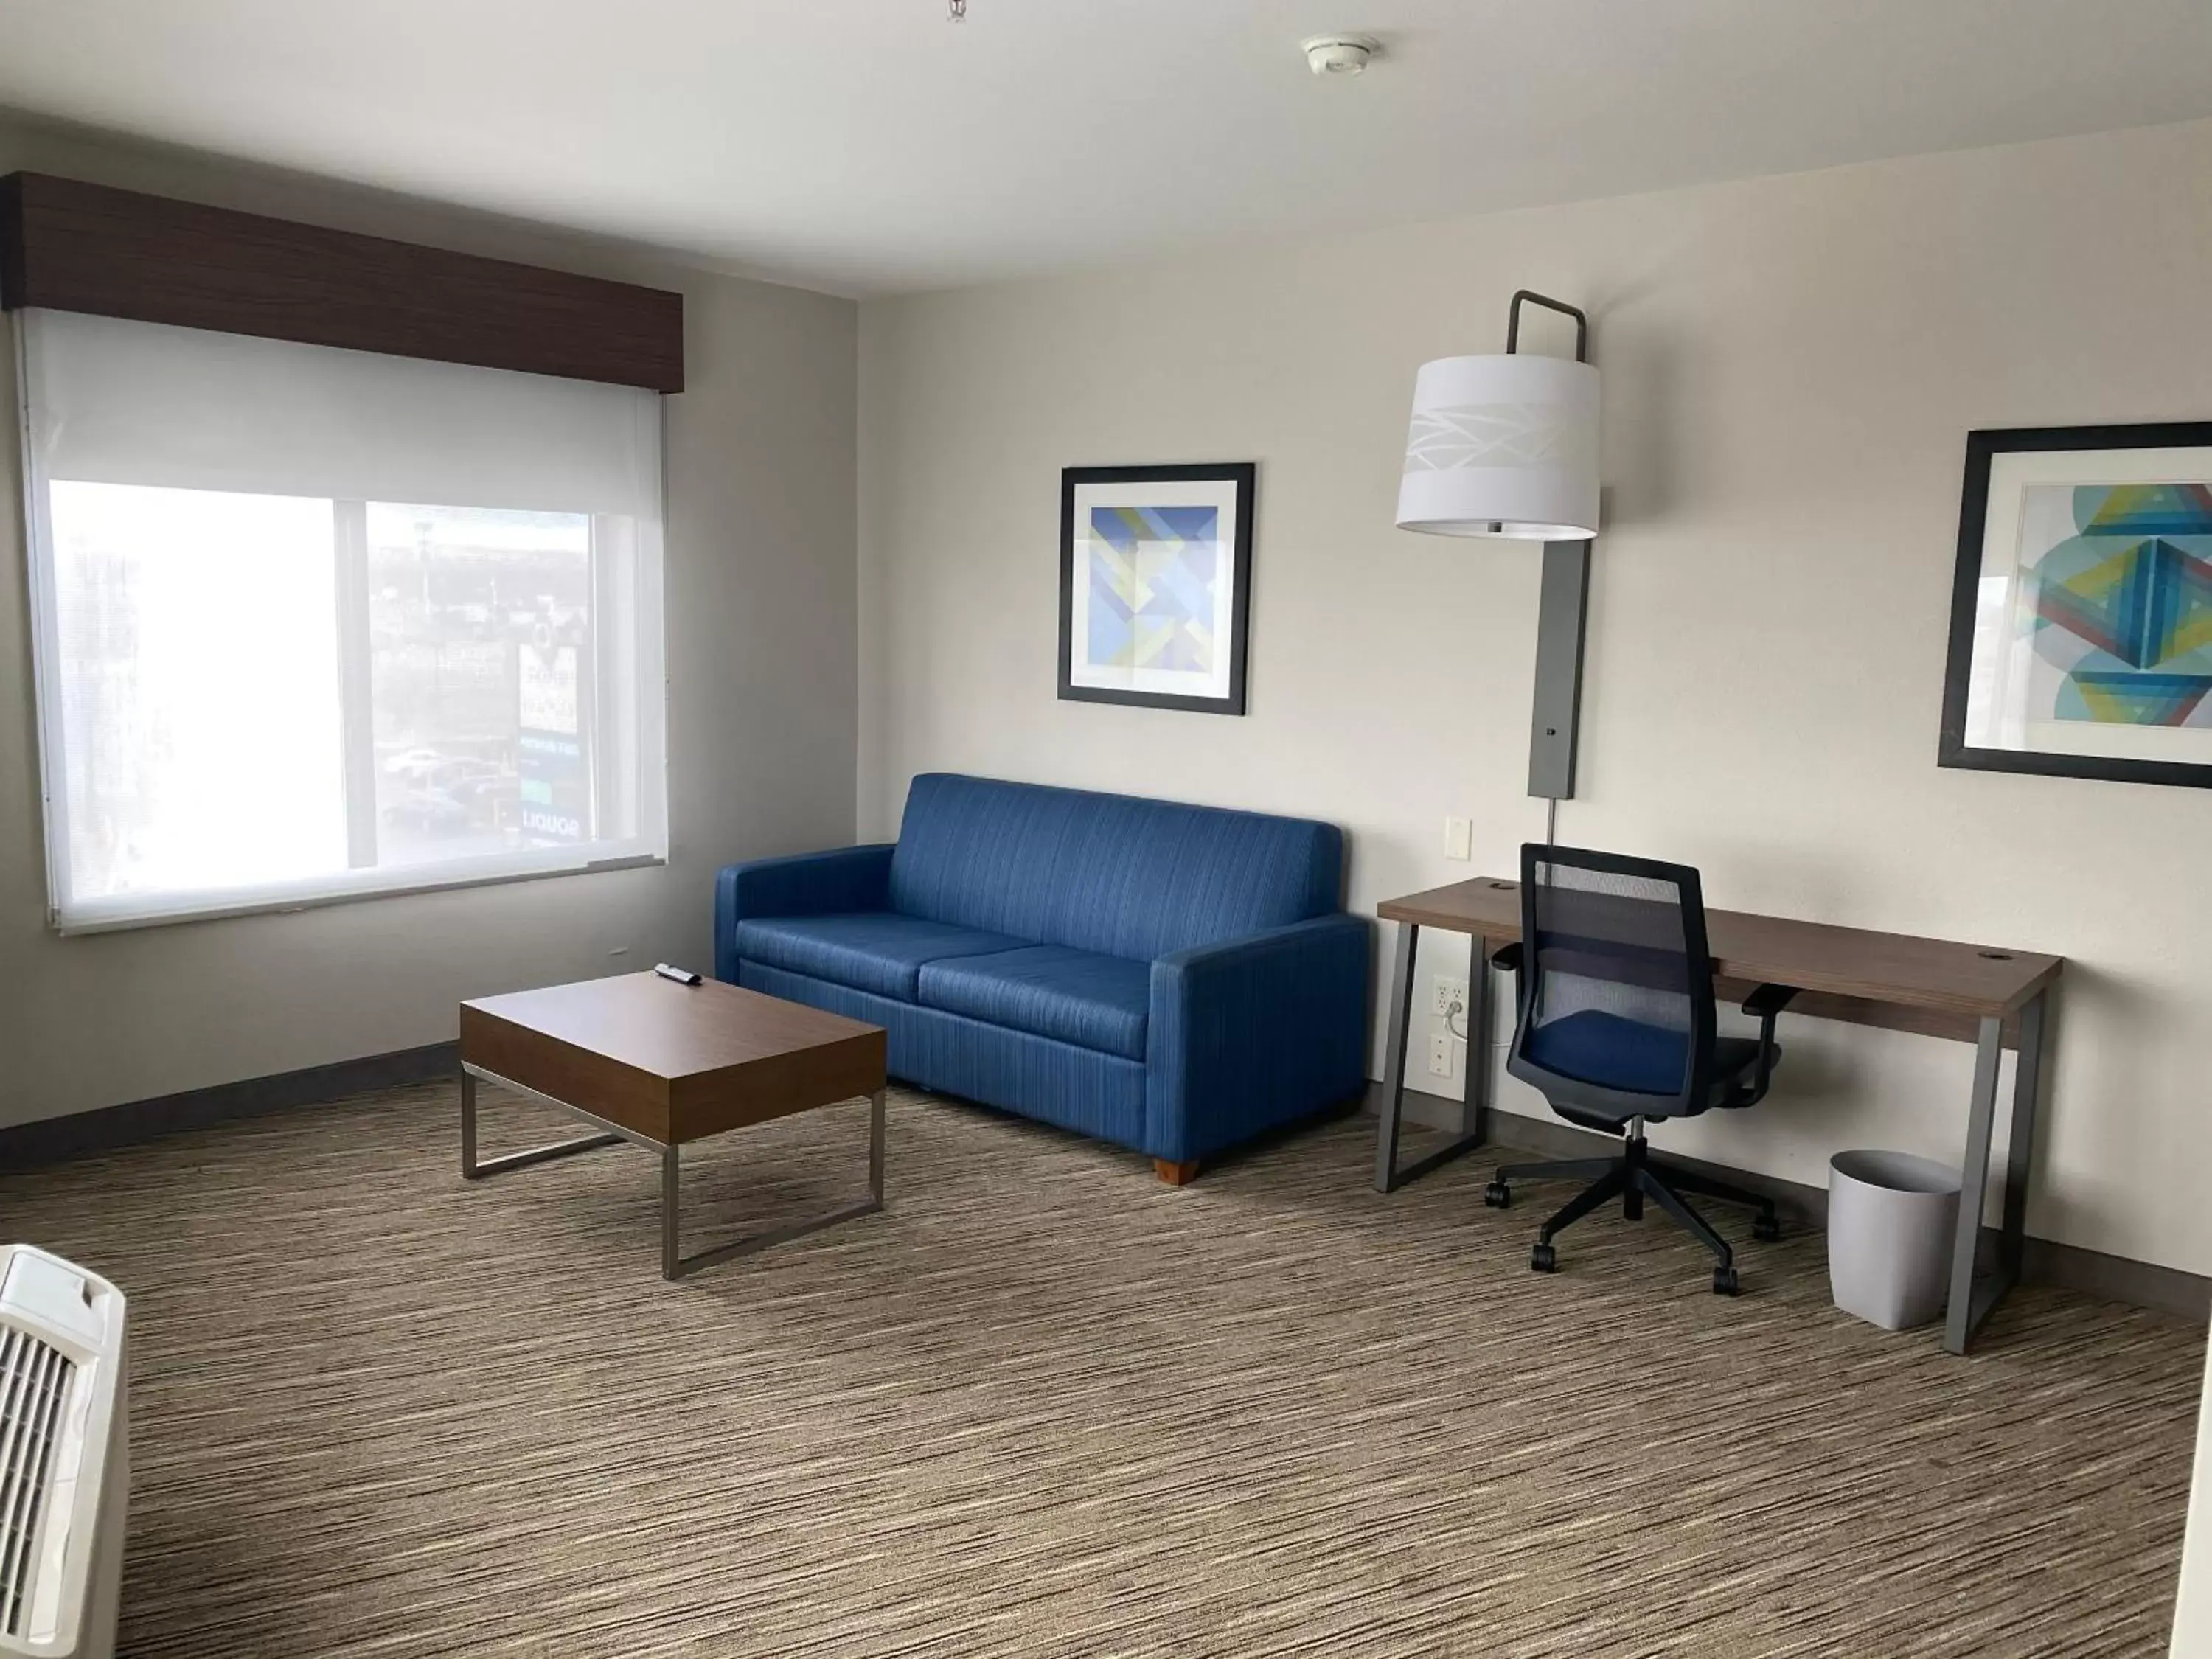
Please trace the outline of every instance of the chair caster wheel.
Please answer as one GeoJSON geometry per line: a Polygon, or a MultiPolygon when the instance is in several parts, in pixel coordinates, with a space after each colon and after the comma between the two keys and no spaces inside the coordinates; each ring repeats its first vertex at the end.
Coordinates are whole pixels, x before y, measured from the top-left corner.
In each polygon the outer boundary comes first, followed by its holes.
{"type": "Polygon", "coordinates": [[[1484,1201],[1487,1207],[1500,1209],[1510,1207],[1511,1194],[1510,1187],[1503,1182],[1492,1181],[1485,1188],[1484,1201]]]}
{"type": "Polygon", "coordinates": [[[1780,1240],[1782,1231],[1778,1218],[1771,1215],[1762,1214],[1755,1218],[1753,1226],[1753,1237],[1760,1242],[1771,1243],[1780,1240]]]}
{"type": "Polygon", "coordinates": [[[1732,1265],[1715,1268],[1712,1277],[1712,1287],[1714,1294],[1728,1297],[1739,1295],[1741,1287],[1739,1275],[1732,1265]]]}
{"type": "Polygon", "coordinates": [[[1556,1272],[1556,1256],[1554,1248],[1550,1243],[1540,1242],[1532,1247],[1529,1263],[1533,1271],[1547,1273],[1556,1272]]]}

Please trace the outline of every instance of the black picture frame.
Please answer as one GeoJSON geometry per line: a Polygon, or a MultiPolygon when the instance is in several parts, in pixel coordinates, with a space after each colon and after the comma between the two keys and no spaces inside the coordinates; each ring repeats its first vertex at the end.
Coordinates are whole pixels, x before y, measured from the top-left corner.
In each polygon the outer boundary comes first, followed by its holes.
{"type": "Polygon", "coordinates": [[[1257,464],[1253,462],[1063,468],[1061,472],[1058,696],[1063,700],[1240,716],[1246,713],[1248,640],[1257,464]],[[1212,697],[1078,685],[1073,684],[1073,608],[1078,549],[1075,518],[1078,488],[1088,484],[1133,485],[1160,483],[1215,483],[1234,486],[1236,508],[1227,696],[1212,697]]]}
{"type": "Polygon", "coordinates": [[[2212,763],[1998,749],[1972,745],[1966,741],[1978,589],[1982,574],[1993,458],[2004,453],[2212,447],[2212,421],[2063,427],[1975,429],[1967,434],[1938,757],[1942,767],[2204,788],[2212,787],[2212,763]]]}

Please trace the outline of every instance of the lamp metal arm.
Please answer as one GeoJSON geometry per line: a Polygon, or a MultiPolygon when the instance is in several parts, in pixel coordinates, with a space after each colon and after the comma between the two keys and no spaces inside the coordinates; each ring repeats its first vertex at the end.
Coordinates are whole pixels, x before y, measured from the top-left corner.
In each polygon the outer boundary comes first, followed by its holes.
{"type": "Polygon", "coordinates": [[[1574,319],[1577,327],[1575,359],[1578,362],[1586,362],[1589,325],[1585,313],[1579,308],[1526,289],[1516,291],[1510,302],[1505,350],[1509,355],[1516,352],[1521,310],[1524,302],[1529,302],[1574,319]]]}

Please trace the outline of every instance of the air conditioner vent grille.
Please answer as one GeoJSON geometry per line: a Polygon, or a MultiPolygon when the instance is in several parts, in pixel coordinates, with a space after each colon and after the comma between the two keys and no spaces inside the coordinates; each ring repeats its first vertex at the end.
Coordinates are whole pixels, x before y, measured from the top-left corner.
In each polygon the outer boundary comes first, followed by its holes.
{"type": "Polygon", "coordinates": [[[32,1552],[46,1504],[50,1474],[75,1365],[58,1350],[21,1329],[0,1328],[0,1634],[21,1635],[33,1562],[32,1552]]]}

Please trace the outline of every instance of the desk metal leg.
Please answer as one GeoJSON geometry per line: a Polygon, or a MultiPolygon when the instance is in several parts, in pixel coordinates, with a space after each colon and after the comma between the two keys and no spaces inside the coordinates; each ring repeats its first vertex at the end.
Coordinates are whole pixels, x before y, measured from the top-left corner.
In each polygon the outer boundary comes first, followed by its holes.
{"type": "Polygon", "coordinates": [[[2048,989],[2039,993],[2020,1012],[2019,1044],[2008,1152],[2002,1227],[2003,1261],[2014,1283],[2021,1273],[2024,1255],[2026,1202],[2034,1149],[2046,1036],[2048,989]]]}
{"type": "Polygon", "coordinates": [[[2020,1277],[2024,1249],[2026,1198],[2033,1158],[2045,1030],[2046,992],[2039,992],[2021,1012],[2001,1230],[1995,1264],[1987,1274],[1978,1274],[1996,1113],[1998,1072],[2002,1047],[2002,1018],[1986,1017],[1979,1023],[1957,1227],[1954,1240],[1944,1344],[1948,1352],[1965,1354],[1972,1339],[2020,1277]]]}
{"type": "Polygon", "coordinates": [[[1469,995],[1472,1006],[1467,1012],[1467,1070],[1465,1089],[1465,1112],[1469,1139],[1465,1143],[1468,1149],[1486,1143],[1490,1127],[1492,1077],[1486,1044],[1492,1027],[1493,972],[1487,939],[1476,935],[1470,938],[1469,995]]]}
{"type": "Polygon", "coordinates": [[[1400,923],[1390,993],[1384,1100],[1379,1113],[1374,1186],[1378,1192],[1390,1193],[1486,1142],[1488,1128],[1489,1085],[1486,1041],[1490,1021],[1489,994],[1490,968],[1486,940],[1472,938],[1468,1018],[1467,1129],[1459,1138],[1401,1169],[1397,1164],[1419,927],[1411,923],[1400,923]]]}
{"type": "Polygon", "coordinates": [[[1396,1186],[1395,1164],[1400,1130],[1413,974],[1419,928],[1412,923],[1400,923],[1398,928],[1388,1005],[1384,1094],[1379,1112],[1374,1183],[1376,1190],[1387,1194],[1396,1186]]]}

